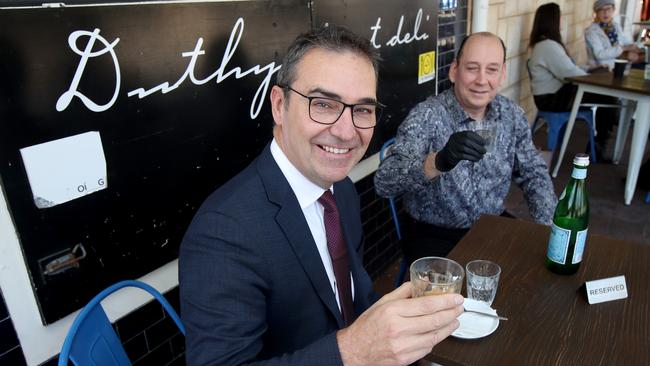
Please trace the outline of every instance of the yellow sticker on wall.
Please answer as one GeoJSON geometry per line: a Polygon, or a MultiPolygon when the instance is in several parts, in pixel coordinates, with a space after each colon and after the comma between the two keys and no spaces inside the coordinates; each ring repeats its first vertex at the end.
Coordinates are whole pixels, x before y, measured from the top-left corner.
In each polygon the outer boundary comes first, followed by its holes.
{"type": "Polygon", "coordinates": [[[435,60],[435,51],[430,51],[419,55],[418,81],[418,85],[435,79],[435,73],[436,69],[435,60]]]}

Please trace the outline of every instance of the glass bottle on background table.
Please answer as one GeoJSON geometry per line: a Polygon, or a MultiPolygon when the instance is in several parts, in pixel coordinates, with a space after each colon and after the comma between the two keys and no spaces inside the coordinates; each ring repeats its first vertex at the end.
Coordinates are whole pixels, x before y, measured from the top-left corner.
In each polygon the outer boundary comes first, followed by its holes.
{"type": "Polygon", "coordinates": [[[572,274],[577,271],[581,263],[585,246],[588,228],[589,214],[589,207],[586,183],[587,169],[590,157],[586,154],[577,154],[573,161],[573,170],[568,183],[561,195],[555,210],[548,246],[546,262],[546,266],[552,271],[559,274],[572,274]]]}

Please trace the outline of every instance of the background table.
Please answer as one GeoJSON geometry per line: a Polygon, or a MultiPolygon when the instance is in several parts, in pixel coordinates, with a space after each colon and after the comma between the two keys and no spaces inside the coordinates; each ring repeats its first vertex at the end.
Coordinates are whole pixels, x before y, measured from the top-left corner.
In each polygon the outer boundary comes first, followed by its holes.
{"type": "Polygon", "coordinates": [[[650,246],[622,241],[598,235],[588,236],[583,262],[577,274],[566,276],[554,274],[545,268],[545,257],[550,227],[524,221],[493,216],[482,216],[448,256],[463,265],[474,259],[487,259],[500,264],[502,270],[499,288],[493,306],[499,314],[508,317],[509,321],[501,321],[497,330],[490,336],[475,340],[464,340],[450,337],[436,346],[427,359],[446,365],[646,365],[650,362],[650,246]],[[599,304],[589,305],[579,289],[585,281],[625,274],[628,290],[628,298],[599,304]]]}
{"type": "MultiPolygon", "coordinates": [[[[634,128],[624,196],[625,204],[630,205],[634,193],[650,127],[650,80],[643,79],[643,73],[638,70],[631,70],[630,74],[620,79],[614,78],[612,73],[596,73],[583,76],[566,78],[567,80],[578,85],[578,88],[561,147],[559,156],[552,174],[553,178],[557,176],[575,121],[576,115],[584,93],[589,92],[622,98],[637,102],[637,118],[634,128]]],[[[614,155],[614,161],[618,162],[629,126],[631,114],[628,107],[628,117],[620,119],[619,130],[617,134],[616,147],[614,155]]]]}

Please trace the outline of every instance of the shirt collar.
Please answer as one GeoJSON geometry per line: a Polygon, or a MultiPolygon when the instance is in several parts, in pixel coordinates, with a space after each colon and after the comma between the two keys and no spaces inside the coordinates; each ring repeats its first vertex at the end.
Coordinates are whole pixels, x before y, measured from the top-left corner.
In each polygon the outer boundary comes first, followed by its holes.
{"type": "MultiPolygon", "coordinates": [[[[457,121],[462,124],[474,121],[461,106],[456,97],[452,85],[452,87],[444,91],[441,95],[443,100],[446,105],[452,120],[457,121]]],[[[487,121],[493,119],[498,119],[500,114],[499,109],[499,105],[496,101],[499,97],[498,93],[494,100],[493,100],[487,105],[484,120],[487,121]]]]}
{"type": "MultiPolygon", "coordinates": [[[[321,187],[313,183],[307,178],[291,163],[274,138],[271,143],[270,150],[273,157],[292,189],[297,198],[301,208],[303,210],[318,200],[322,195],[324,191],[321,187]]],[[[329,188],[333,193],[333,186],[329,188]]]]}

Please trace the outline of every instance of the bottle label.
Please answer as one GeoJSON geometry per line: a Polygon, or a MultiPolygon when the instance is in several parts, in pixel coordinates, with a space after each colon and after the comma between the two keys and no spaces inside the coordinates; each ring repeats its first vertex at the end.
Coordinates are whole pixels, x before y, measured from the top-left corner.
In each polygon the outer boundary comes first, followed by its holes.
{"type": "Polygon", "coordinates": [[[566,229],[561,228],[553,223],[551,229],[551,234],[550,236],[547,254],[548,259],[556,263],[561,264],[565,264],[570,238],[571,231],[566,229]]]}
{"type": "Polygon", "coordinates": [[[581,179],[586,179],[587,173],[587,169],[582,168],[578,168],[574,167],[572,173],[572,178],[578,179],[583,180],[581,179]]]}
{"type": "Polygon", "coordinates": [[[572,260],[572,264],[581,263],[585,246],[587,234],[588,229],[576,232],[576,238],[573,256],[572,260]]]}

